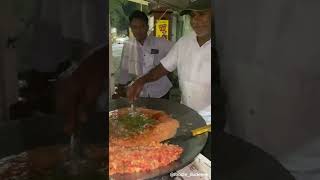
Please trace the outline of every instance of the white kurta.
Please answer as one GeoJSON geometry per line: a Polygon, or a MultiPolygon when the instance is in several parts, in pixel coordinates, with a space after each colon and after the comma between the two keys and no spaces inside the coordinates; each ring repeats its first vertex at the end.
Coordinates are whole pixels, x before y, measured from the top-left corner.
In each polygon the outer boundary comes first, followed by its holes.
{"type": "Polygon", "coordinates": [[[274,155],[298,180],[320,180],[320,119],[319,115],[320,99],[320,22],[318,18],[320,14],[320,1],[293,1],[289,0],[267,1],[243,0],[245,1],[216,1],[215,6],[217,49],[220,59],[222,83],[227,95],[227,124],[231,133],[248,141],[260,147],[264,150],[274,155]]]}
{"type": "Polygon", "coordinates": [[[179,40],[165,58],[161,60],[162,65],[169,71],[173,72],[176,68],[178,72],[179,84],[182,94],[182,103],[188,106],[197,111],[211,111],[211,40],[208,41],[200,47],[198,43],[196,38],[196,34],[193,32],[179,39],[179,40]]]}

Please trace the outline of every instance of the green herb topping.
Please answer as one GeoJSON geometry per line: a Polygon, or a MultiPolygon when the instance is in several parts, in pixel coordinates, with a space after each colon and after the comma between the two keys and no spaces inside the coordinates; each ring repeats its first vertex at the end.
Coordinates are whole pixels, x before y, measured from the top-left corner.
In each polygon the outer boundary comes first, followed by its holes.
{"type": "Polygon", "coordinates": [[[142,114],[138,113],[134,113],[136,114],[129,114],[119,117],[111,117],[109,123],[109,129],[110,133],[117,136],[126,137],[139,134],[139,133],[143,132],[146,128],[154,126],[156,124],[156,120],[147,117],[142,114]]]}

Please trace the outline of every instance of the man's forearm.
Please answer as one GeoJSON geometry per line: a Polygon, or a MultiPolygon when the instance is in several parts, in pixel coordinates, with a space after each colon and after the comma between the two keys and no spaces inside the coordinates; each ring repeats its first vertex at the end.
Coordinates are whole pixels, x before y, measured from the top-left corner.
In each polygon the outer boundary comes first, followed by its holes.
{"type": "Polygon", "coordinates": [[[163,67],[161,63],[158,65],[145,75],[140,78],[144,83],[147,83],[155,81],[168,74],[170,72],[168,71],[163,67]]]}

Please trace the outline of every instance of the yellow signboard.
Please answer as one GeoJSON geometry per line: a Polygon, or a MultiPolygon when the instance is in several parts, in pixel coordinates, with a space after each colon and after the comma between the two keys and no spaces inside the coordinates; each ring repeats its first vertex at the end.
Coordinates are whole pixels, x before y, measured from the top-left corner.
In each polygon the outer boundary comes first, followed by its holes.
{"type": "Polygon", "coordinates": [[[156,37],[163,37],[167,39],[168,41],[169,39],[169,20],[157,20],[156,23],[156,37]]]}

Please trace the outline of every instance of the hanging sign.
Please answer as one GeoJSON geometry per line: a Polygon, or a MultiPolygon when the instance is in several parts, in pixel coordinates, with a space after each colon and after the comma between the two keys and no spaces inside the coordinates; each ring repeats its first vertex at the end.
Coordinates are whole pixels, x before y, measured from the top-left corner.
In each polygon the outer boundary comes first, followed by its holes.
{"type": "Polygon", "coordinates": [[[169,39],[169,20],[157,20],[156,25],[156,37],[163,37],[167,39],[168,41],[169,39]]]}

